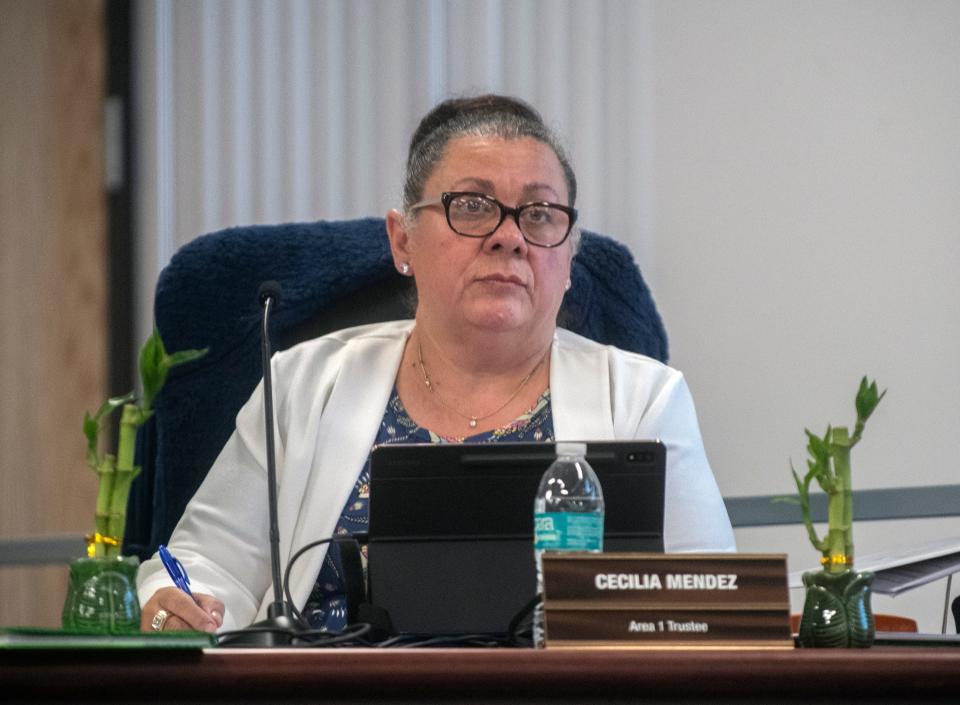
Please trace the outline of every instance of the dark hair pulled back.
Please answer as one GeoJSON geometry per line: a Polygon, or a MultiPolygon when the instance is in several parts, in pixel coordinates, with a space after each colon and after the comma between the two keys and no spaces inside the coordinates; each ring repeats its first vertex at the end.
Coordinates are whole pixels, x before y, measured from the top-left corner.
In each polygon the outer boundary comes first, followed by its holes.
{"type": "Polygon", "coordinates": [[[423,198],[424,186],[451,141],[464,136],[496,136],[506,139],[533,138],[549,146],[557,157],[563,169],[571,207],[575,204],[577,187],[575,175],[569,160],[557,137],[546,125],[538,112],[528,104],[513,97],[490,94],[472,97],[454,98],[440,103],[423,117],[412,137],[407,162],[403,198],[404,211],[423,198]]]}

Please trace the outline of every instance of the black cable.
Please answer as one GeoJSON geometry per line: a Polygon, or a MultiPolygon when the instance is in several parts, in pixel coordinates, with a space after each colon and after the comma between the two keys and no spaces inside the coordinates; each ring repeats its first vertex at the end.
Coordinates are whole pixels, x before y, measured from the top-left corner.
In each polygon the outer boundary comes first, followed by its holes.
{"type": "Polygon", "coordinates": [[[353,645],[353,642],[360,642],[360,645],[370,645],[361,638],[372,630],[372,626],[365,623],[350,625],[342,632],[327,632],[320,630],[310,630],[298,633],[295,639],[304,641],[303,646],[312,646],[353,645]]]}
{"type": "MultiPolygon", "coordinates": [[[[342,632],[330,632],[306,628],[284,629],[271,626],[258,627],[250,626],[244,629],[221,632],[216,635],[219,639],[241,634],[260,633],[284,634],[291,637],[291,646],[312,647],[349,644],[356,642],[362,646],[371,646],[362,637],[373,630],[373,626],[365,623],[350,625],[342,632]]],[[[359,544],[357,537],[350,535],[343,535],[318,540],[307,544],[294,553],[290,559],[284,572],[283,585],[283,592],[295,623],[301,625],[305,624],[303,616],[294,604],[289,587],[290,571],[296,560],[309,550],[318,546],[329,543],[352,542],[359,544]]]]}
{"type": "Polygon", "coordinates": [[[254,633],[284,633],[292,636],[297,634],[297,630],[285,629],[281,629],[274,627],[258,627],[251,626],[241,629],[219,632],[215,635],[218,640],[223,638],[241,634],[254,633]]]}
{"type": "Polygon", "coordinates": [[[245,629],[218,633],[216,638],[228,637],[235,634],[264,633],[283,633],[291,637],[291,647],[322,647],[338,645],[349,645],[370,646],[370,643],[361,638],[373,629],[370,624],[356,624],[350,626],[342,632],[327,632],[320,630],[281,630],[271,627],[249,627],[245,629]]]}
{"type": "Polygon", "coordinates": [[[418,648],[444,646],[449,647],[512,647],[527,648],[532,647],[532,618],[533,611],[542,598],[538,594],[524,605],[511,620],[506,632],[443,635],[408,633],[396,635],[375,644],[376,648],[418,648]]]}
{"type": "Polygon", "coordinates": [[[485,633],[444,635],[407,633],[395,636],[374,645],[378,648],[421,648],[442,646],[446,647],[483,648],[508,647],[516,645],[512,636],[505,633],[485,633]]]}
{"type": "MultiPolygon", "coordinates": [[[[424,634],[400,634],[374,643],[362,637],[374,631],[374,626],[367,623],[350,624],[342,632],[330,632],[314,629],[293,629],[282,631],[292,637],[291,646],[306,648],[334,646],[374,646],[380,648],[419,648],[443,646],[454,647],[492,648],[497,647],[527,647],[532,645],[531,624],[524,625],[524,621],[530,618],[541,597],[537,595],[525,604],[510,621],[506,632],[448,635],[424,634]]],[[[294,604],[289,587],[291,570],[296,561],[309,550],[328,543],[360,543],[365,534],[349,535],[345,534],[318,540],[305,544],[291,556],[284,572],[283,585],[284,596],[293,613],[294,620],[299,624],[304,624],[303,616],[294,604]]],[[[275,628],[265,627],[261,629],[250,627],[246,629],[219,633],[218,638],[240,633],[261,632],[278,632],[275,628]]]]}
{"type": "Polygon", "coordinates": [[[340,536],[330,537],[314,541],[306,544],[296,551],[291,557],[284,572],[283,585],[284,594],[287,602],[290,606],[295,620],[300,623],[303,623],[303,616],[294,604],[291,595],[289,586],[290,580],[290,573],[293,565],[302,555],[311,549],[324,544],[330,543],[353,542],[359,544],[357,536],[347,534],[340,536]]]}
{"type": "Polygon", "coordinates": [[[516,615],[512,618],[507,630],[509,634],[516,636],[520,636],[524,633],[519,630],[525,619],[530,619],[530,624],[525,627],[524,631],[528,630],[532,630],[532,617],[535,610],[542,600],[542,595],[538,593],[519,610],[516,615]]]}

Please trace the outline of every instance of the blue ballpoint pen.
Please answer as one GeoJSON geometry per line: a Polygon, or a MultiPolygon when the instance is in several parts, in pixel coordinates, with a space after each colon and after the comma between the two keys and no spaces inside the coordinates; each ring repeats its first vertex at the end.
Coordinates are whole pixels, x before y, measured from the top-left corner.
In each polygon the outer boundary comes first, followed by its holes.
{"type": "Polygon", "coordinates": [[[188,576],[180,561],[173,556],[164,545],[160,544],[158,550],[162,563],[176,586],[183,591],[199,604],[189,588],[190,581],[188,576]]]}

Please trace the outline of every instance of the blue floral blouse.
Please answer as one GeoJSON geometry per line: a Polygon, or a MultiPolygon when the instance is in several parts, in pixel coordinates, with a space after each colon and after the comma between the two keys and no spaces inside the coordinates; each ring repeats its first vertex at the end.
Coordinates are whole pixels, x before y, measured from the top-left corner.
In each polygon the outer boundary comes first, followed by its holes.
{"type": "MultiPolygon", "coordinates": [[[[443,443],[548,442],[554,440],[549,388],[542,394],[533,407],[506,426],[469,437],[444,437],[418,425],[410,418],[394,388],[382,419],[376,440],[377,445],[392,443],[443,443]]],[[[312,628],[336,633],[346,628],[347,610],[339,548],[338,544],[331,544],[324,560],[316,582],[302,614],[312,628]]],[[[336,525],[336,535],[367,532],[370,469],[369,456],[336,525]]],[[[363,557],[365,562],[366,550],[364,546],[363,557]]]]}

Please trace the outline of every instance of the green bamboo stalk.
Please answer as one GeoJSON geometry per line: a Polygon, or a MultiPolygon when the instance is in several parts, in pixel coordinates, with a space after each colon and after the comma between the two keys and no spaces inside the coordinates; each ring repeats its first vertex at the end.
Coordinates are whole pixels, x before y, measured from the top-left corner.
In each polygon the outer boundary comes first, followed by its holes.
{"type": "Polygon", "coordinates": [[[143,414],[140,408],[134,404],[125,404],[123,410],[119,426],[118,451],[113,483],[109,500],[109,512],[108,535],[118,540],[118,546],[106,546],[106,556],[120,555],[126,520],[126,506],[132,481],[139,473],[140,468],[134,465],[134,458],[137,429],[142,423],[143,414]]]}
{"type": "Polygon", "coordinates": [[[817,533],[811,517],[809,495],[809,489],[810,483],[814,476],[812,471],[807,473],[802,481],[795,469],[792,470],[798,490],[799,502],[804,523],[809,538],[813,546],[822,553],[826,555],[828,551],[826,539],[821,539],[817,533]]]}
{"type": "Polygon", "coordinates": [[[849,435],[846,427],[838,427],[833,429],[830,440],[836,474],[843,496],[843,508],[840,527],[844,534],[843,559],[844,567],[853,563],[854,553],[853,530],[853,500],[851,470],[851,444],[849,435]]]}
{"type": "Polygon", "coordinates": [[[136,404],[136,395],[132,392],[123,397],[109,398],[93,416],[88,413],[84,415],[83,432],[87,439],[87,462],[97,473],[100,479],[95,516],[95,534],[89,538],[95,557],[120,556],[126,521],[126,506],[132,481],[141,470],[134,465],[137,429],[153,415],[152,406],[173,367],[195,360],[206,354],[207,350],[186,350],[168,354],[156,329],[153,333],[141,349],[139,358],[140,374],[143,390],[140,403],[136,404]],[[119,428],[117,455],[99,455],[98,441],[102,423],[114,410],[123,407],[119,428]]]}
{"type": "Polygon", "coordinates": [[[845,557],[846,532],[843,527],[843,520],[845,499],[843,491],[830,492],[828,496],[828,524],[827,549],[825,556],[827,560],[826,568],[828,572],[833,573],[842,572],[847,567],[845,557]]]}
{"type": "MultiPolygon", "coordinates": [[[[99,477],[99,483],[95,516],[95,531],[104,536],[109,536],[111,496],[113,492],[114,481],[116,476],[115,469],[115,456],[108,454],[100,459],[96,471],[99,477]]],[[[107,546],[98,541],[95,545],[95,557],[103,557],[107,555],[106,550],[107,546]]]]}
{"type": "Polygon", "coordinates": [[[796,483],[805,525],[812,544],[822,555],[822,562],[827,572],[836,574],[852,568],[854,556],[853,525],[854,520],[851,469],[851,450],[860,440],[867,421],[886,392],[879,393],[876,383],[863,376],[855,401],[857,416],[854,432],[850,434],[847,427],[828,427],[822,439],[807,430],[808,444],[808,471],[802,480],[795,470],[791,468],[796,483]],[[828,496],[828,531],[825,539],[820,539],[816,533],[810,515],[809,486],[814,478],[828,496]]]}

